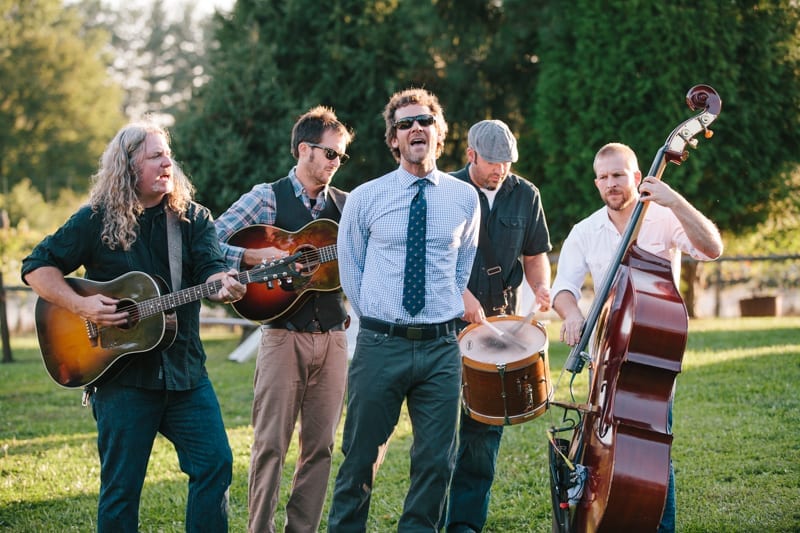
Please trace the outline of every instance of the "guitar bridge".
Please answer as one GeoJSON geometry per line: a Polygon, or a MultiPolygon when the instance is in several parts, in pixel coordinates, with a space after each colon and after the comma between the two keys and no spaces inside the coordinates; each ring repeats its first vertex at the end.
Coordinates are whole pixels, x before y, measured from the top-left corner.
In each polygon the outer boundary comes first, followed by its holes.
{"type": "Polygon", "coordinates": [[[99,333],[99,329],[95,323],[86,320],[85,323],[88,338],[92,347],[97,347],[98,345],[99,333]]]}

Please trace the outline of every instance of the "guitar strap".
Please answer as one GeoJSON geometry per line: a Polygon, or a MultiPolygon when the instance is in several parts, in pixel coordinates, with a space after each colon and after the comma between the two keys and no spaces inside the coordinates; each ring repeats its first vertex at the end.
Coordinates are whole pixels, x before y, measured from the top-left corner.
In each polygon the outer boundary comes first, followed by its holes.
{"type": "Polygon", "coordinates": [[[169,258],[169,262],[172,285],[172,293],[181,289],[182,273],[182,240],[178,217],[174,211],[165,206],[167,221],[167,238],[169,258]]]}

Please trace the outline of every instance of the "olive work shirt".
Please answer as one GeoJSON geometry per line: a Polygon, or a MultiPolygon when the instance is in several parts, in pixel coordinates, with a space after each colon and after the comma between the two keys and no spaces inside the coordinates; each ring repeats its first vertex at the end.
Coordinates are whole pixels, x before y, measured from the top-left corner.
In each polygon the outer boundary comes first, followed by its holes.
{"type": "MultiPolygon", "coordinates": [[[[165,287],[170,287],[171,281],[166,231],[167,218],[163,205],[146,209],[139,219],[136,240],[127,252],[118,246],[113,250],[101,242],[102,211],[96,213],[86,204],[72,215],[66,223],[53,234],[46,237],[22,262],[22,277],[39,267],[54,266],[66,275],[84,265],[86,279],[102,282],[110,281],[128,272],[139,271],[160,279],[165,287]]],[[[177,334],[174,342],[163,351],[155,350],[127,355],[115,363],[96,383],[102,384],[105,379],[116,379],[117,383],[149,389],[182,391],[192,389],[207,373],[205,367],[206,356],[199,335],[199,315],[201,303],[197,301],[175,307],[177,319],[177,334]]],[[[208,209],[192,201],[180,225],[182,246],[182,289],[202,284],[212,275],[227,270],[219,245],[212,217],[208,209]]],[[[145,347],[157,344],[157,340],[133,338],[145,347]]],[[[161,293],[175,292],[165,288],[161,293]]]]}
{"type": "MultiPolygon", "coordinates": [[[[481,224],[485,228],[497,262],[500,267],[504,289],[510,289],[508,314],[518,314],[517,292],[525,276],[521,256],[532,256],[549,252],[552,248],[545,216],[538,188],[528,181],[512,173],[507,176],[496,195],[490,211],[487,196],[469,178],[469,164],[462,169],[450,174],[474,186],[478,192],[481,212],[481,224]]],[[[485,257],[481,247],[485,244],[480,241],[471,272],[468,288],[489,315],[497,314],[491,309],[490,284],[485,257]]],[[[487,265],[493,267],[498,265],[487,265]]]]}

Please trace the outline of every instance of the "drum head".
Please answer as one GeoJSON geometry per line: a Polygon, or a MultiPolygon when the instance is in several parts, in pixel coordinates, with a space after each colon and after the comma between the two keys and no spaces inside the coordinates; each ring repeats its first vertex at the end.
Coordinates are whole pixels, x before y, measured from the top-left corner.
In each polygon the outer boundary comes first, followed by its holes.
{"type": "Polygon", "coordinates": [[[465,364],[469,364],[469,360],[491,365],[509,365],[532,356],[537,357],[539,353],[546,352],[548,343],[547,334],[543,326],[537,322],[533,323],[525,323],[523,317],[510,316],[497,316],[488,318],[489,323],[503,334],[499,334],[491,328],[483,324],[472,324],[462,331],[459,337],[459,344],[460,350],[465,359],[465,364]]]}

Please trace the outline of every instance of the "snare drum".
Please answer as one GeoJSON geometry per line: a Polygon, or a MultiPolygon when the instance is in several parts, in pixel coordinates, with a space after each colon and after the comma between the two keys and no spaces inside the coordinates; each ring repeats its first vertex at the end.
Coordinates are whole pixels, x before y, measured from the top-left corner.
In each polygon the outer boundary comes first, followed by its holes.
{"type": "Polygon", "coordinates": [[[545,328],[539,322],[525,323],[523,316],[501,315],[487,319],[492,326],[501,331],[502,335],[483,324],[471,324],[461,332],[458,339],[462,358],[462,404],[467,414],[476,421],[491,425],[508,425],[522,423],[540,416],[548,408],[548,400],[552,390],[547,356],[548,340],[545,328]]]}

